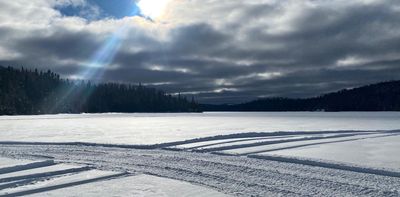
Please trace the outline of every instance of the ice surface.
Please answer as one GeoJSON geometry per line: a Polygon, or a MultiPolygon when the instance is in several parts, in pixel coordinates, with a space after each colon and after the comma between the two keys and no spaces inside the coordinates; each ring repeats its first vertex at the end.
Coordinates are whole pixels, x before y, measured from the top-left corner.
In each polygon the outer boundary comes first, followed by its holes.
{"type": "Polygon", "coordinates": [[[180,181],[152,176],[146,175],[138,175],[136,176],[132,176],[110,180],[100,181],[82,185],[36,194],[30,196],[45,197],[53,197],[64,196],[66,193],[69,196],[84,196],[88,197],[109,196],[133,196],[160,197],[166,196],[173,197],[171,196],[194,197],[206,197],[210,196],[217,197],[229,196],[207,188],[198,186],[188,183],[180,181]]]}
{"type": "Polygon", "coordinates": [[[81,142],[123,144],[152,144],[178,141],[209,136],[248,132],[302,131],[350,130],[394,130],[400,128],[400,112],[373,112],[369,113],[363,112],[332,113],[316,112],[248,113],[220,112],[222,113],[180,114],[96,114],[62,115],[24,116],[0,116],[0,141],[24,141],[57,142],[81,142]]]}

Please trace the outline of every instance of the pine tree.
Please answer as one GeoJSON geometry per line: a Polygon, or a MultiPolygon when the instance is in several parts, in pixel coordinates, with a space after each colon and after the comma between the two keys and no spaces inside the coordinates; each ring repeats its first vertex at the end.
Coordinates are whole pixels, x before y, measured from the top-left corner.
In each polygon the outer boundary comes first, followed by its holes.
{"type": "Polygon", "coordinates": [[[118,112],[197,112],[199,108],[196,103],[189,102],[185,99],[174,97],[156,89],[152,88],[148,88],[140,84],[136,86],[129,84],[106,83],[102,84],[93,84],[89,81],[72,81],[68,79],[61,79],[59,75],[48,70],[45,72],[36,70],[32,71],[23,68],[19,69],[15,69],[11,67],[5,68],[0,66],[0,115],[31,114],[70,113],[80,113],[84,112],[89,113],[118,112]]]}

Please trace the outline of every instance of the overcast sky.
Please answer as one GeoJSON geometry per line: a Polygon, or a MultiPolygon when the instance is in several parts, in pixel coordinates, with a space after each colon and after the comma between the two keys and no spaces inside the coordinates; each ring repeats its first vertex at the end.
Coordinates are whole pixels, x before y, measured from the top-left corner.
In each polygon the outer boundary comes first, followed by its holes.
{"type": "Polygon", "coordinates": [[[346,88],[387,80],[400,79],[400,0],[181,0],[163,0],[166,6],[149,17],[135,0],[0,0],[0,65],[31,68],[50,69],[67,78],[78,79],[89,79],[95,81],[108,81],[151,85],[171,93],[193,94],[200,102],[211,103],[237,103],[260,97],[286,96],[291,97],[306,97],[346,88]]]}

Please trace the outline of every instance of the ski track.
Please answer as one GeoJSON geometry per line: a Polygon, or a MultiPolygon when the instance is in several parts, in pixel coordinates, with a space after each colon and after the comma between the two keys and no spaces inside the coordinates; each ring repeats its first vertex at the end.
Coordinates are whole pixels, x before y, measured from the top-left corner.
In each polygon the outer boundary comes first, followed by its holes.
{"type": "MultiPolygon", "coordinates": [[[[98,181],[107,180],[126,175],[126,173],[117,173],[115,174],[100,176],[82,180],[77,180],[59,184],[54,185],[50,185],[36,188],[20,191],[2,195],[2,196],[7,197],[23,196],[28,195],[44,192],[50,191],[53,190],[76,186],[80,185],[94,182],[98,181]]],[[[71,175],[69,176],[73,176],[75,175],[71,175]]],[[[46,180],[41,180],[44,181],[46,180]]]]}
{"type": "Polygon", "coordinates": [[[224,156],[206,153],[160,150],[146,150],[118,148],[69,145],[0,145],[0,155],[15,158],[28,158],[35,159],[39,155],[49,158],[53,158],[58,162],[90,165],[100,170],[124,171],[135,173],[142,173],[180,180],[212,188],[227,194],[238,196],[355,196],[399,196],[400,179],[396,177],[384,176],[367,173],[354,172],[350,170],[343,170],[306,165],[295,163],[253,158],[242,156],[224,156]]]}
{"type": "Polygon", "coordinates": [[[13,166],[0,168],[0,175],[3,174],[15,172],[19,171],[26,170],[43,167],[54,165],[55,165],[54,161],[52,160],[48,160],[44,161],[36,162],[20,165],[17,165],[13,166]]]}
{"type": "MultiPolygon", "coordinates": [[[[153,145],[122,145],[85,143],[11,142],[0,142],[0,156],[21,159],[46,160],[42,161],[0,168],[0,175],[24,172],[29,170],[54,166],[60,163],[69,163],[84,166],[69,169],[63,168],[58,170],[38,173],[34,174],[25,172],[19,175],[0,178],[0,190],[31,184],[56,176],[74,173],[84,172],[94,169],[135,174],[145,174],[185,181],[193,184],[211,188],[226,194],[237,196],[400,196],[400,171],[388,169],[376,169],[350,164],[327,161],[317,161],[304,158],[295,158],[272,155],[264,147],[279,145],[286,149],[319,144],[387,137],[399,135],[400,131],[382,131],[370,132],[340,131],[338,132],[305,132],[247,133],[217,136],[153,145]],[[257,148],[261,150],[244,154],[235,154],[236,150],[247,149],[257,148]],[[222,150],[232,151],[231,155],[222,150]],[[300,145],[289,145],[300,143],[300,145]]],[[[108,178],[104,177],[78,181],[13,193],[23,195],[67,187],[108,178]]]]}

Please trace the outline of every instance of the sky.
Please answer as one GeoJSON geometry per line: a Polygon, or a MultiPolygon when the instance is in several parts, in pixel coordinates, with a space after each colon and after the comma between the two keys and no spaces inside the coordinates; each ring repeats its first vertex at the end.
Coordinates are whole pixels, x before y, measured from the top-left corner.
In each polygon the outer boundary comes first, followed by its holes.
{"type": "Polygon", "coordinates": [[[89,80],[100,82],[140,83],[161,89],[171,94],[193,95],[200,103],[239,103],[262,97],[293,97],[297,98],[310,97],[345,88],[350,88],[383,81],[400,79],[400,0],[239,0],[70,0],[1,0],[0,5],[0,65],[27,68],[50,69],[65,78],[89,80]]]}

